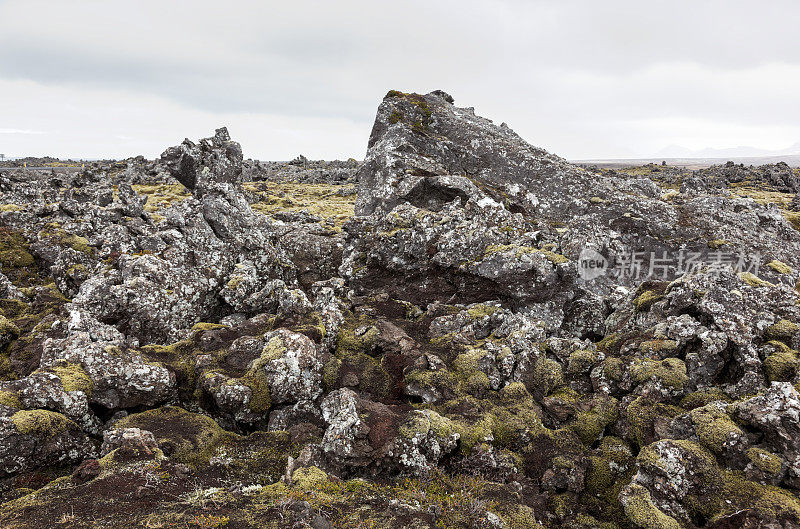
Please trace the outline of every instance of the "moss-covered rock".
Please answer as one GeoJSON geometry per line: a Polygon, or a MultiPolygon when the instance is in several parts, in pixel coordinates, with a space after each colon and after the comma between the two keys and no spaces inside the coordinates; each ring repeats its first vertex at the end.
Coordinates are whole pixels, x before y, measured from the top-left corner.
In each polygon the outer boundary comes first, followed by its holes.
{"type": "Polygon", "coordinates": [[[603,435],[605,428],[616,421],[618,417],[618,411],[617,400],[612,397],[598,398],[593,401],[589,409],[578,413],[570,427],[577,435],[584,444],[591,445],[603,435]]]}
{"type": "Polygon", "coordinates": [[[539,398],[548,395],[558,388],[564,385],[564,378],[562,366],[558,362],[541,356],[536,362],[531,373],[530,381],[525,383],[529,390],[535,397],[539,398]]]}
{"type": "Polygon", "coordinates": [[[715,401],[721,401],[725,403],[729,403],[733,400],[718,388],[710,388],[705,388],[684,396],[680,403],[680,407],[689,410],[700,407],[715,401]]]}
{"type": "Polygon", "coordinates": [[[715,454],[722,455],[726,453],[728,449],[741,441],[745,433],[737,426],[724,410],[723,406],[718,403],[711,403],[693,410],[689,414],[694,425],[696,434],[701,444],[715,454]]]}
{"type": "Polygon", "coordinates": [[[668,358],[658,361],[646,358],[644,359],[636,359],[630,369],[631,378],[635,383],[640,384],[650,380],[656,381],[673,390],[678,391],[682,390],[689,381],[685,364],[680,358],[668,358]]]}
{"type": "Polygon", "coordinates": [[[138,428],[151,431],[155,436],[162,451],[173,460],[198,468],[208,464],[209,460],[221,444],[237,438],[235,434],[225,431],[212,419],[206,416],[189,412],[181,408],[172,406],[165,406],[160,408],[130,415],[124,418],[115,424],[115,428],[138,428]]]}
{"type": "Polygon", "coordinates": [[[566,372],[571,375],[588,373],[593,366],[599,359],[598,353],[595,351],[579,349],[571,353],[568,360],[566,372]]]}
{"type": "Polygon", "coordinates": [[[741,280],[748,285],[755,288],[774,287],[775,285],[760,278],[749,272],[742,272],[738,274],[741,280]]]}
{"type": "Polygon", "coordinates": [[[18,396],[15,392],[3,390],[0,390],[0,405],[10,408],[19,410],[23,408],[18,396]]]}
{"type": "Polygon", "coordinates": [[[655,290],[645,290],[638,295],[633,301],[633,305],[637,311],[642,312],[649,310],[651,306],[662,299],[664,298],[663,293],[655,290]]]}
{"type": "Polygon", "coordinates": [[[767,340],[772,340],[790,342],[793,336],[800,330],[800,325],[785,319],[782,319],[765,330],[765,336],[767,340]]]}
{"type": "Polygon", "coordinates": [[[780,456],[763,449],[755,447],[751,447],[746,451],[746,455],[750,462],[763,473],[773,476],[779,475],[782,469],[782,460],[780,456]]]}
{"type": "Polygon", "coordinates": [[[94,385],[88,374],[80,364],[70,364],[62,363],[54,366],[52,370],[60,379],[64,390],[68,392],[75,391],[83,391],[87,396],[91,396],[94,385]]]}
{"type": "Polygon", "coordinates": [[[39,239],[46,241],[51,244],[55,244],[67,247],[84,254],[93,255],[96,250],[89,245],[89,241],[84,237],[73,233],[69,233],[64,230],[61,225],[55,222],[45,224],[38,234],[39,239]]]}
{"type": "Polygon", "coordinates": [[[678,341],[667,339],[656,339],[641,342],[639,346],[640,351],[644,354],[652,357],[663,358],[671,356],[676,356],[678,349],[678,341]]]}
{"type": "Polygon", "coordinates": [[[629,488],[629,493],[621,498],[625,513],[630,520],[638,527],[645,529],[682,529],[681,524],[674,518],[664,513],[655,505],[649,491],[643,487],[637,484],[632,484],[629,488]]]}
{"type": "Polygon", "coordinates": [[[19,433],[47,438],[53,437],[65,431],[71,427],[77,429],[77,426],[70,420],[62,414],[46,410],[36,409],[38,410],[24,410],[16,412],[11,418],[14,426],[19,433]]]}
{"type": "Polygon", "coordinates": [[[683,413],[682,409],[676,406],[655,402],[645,397],[637,397],[628,406],[625,410],[625,420],[630,440],[634,442],[641,447],[651,443],[656,437],[654,433],[654,425],[658,422],[662,424],[668,422],[673,418],[683,413]]]}
{"type": "Polygon", "coordinates": [[[766,356],[763,364],[765,376],[769,382],[788,382],[794,380],[800,365],[800,353],[790,348],[782,342],[772,341],[767,347],[773,351],[766,356]]]}
{"type": "Polygon", "coordinates": [[[792,268],[788,265],[778,260],[774,260],[767,263],[767,266],[776,272],[780,274],[788,275],[792,273],[792,268]]]}

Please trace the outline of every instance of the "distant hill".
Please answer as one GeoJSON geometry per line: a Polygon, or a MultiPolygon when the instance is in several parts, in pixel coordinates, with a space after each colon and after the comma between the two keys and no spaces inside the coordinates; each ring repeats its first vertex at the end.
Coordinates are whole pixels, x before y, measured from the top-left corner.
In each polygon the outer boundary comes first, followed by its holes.
{"type": "Polygon", "coordinates": [[[746,146],[741,146],[721,149],[707,148],[699,150],[692,150],[687,148],[674,145],[669,146],[656,153],[656,157],[673,158],[701,158],[716,159],[747,158],[785,156],[800,156],[800,141],[785,149],[775,150],[762,149],[746,146]]]}
{"type": "Polygon", "coordinates": [[[704,168],[709,166],[723,164],[730,160],[737,164],[754,165],[774,164],[782,161],[793,167],[800,167],[800,154],[785,155],[755,156],[733,157],[675,157],[628,159],[603,159],[581,160],[569,160],[573,163],[587,165],[587,164],[610,168],[635,165],[642,165],[650,163],[660,164],[664,161],[671,166],[684,167],[694,169],[704,168]]]}

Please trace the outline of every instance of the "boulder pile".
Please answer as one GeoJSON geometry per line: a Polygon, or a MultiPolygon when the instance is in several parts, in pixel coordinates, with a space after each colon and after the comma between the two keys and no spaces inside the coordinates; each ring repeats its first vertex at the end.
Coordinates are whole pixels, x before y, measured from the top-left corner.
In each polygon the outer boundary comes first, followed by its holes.
{"type": "Polygon", "coordinates": [[[797,172],[784,165],[752,170],[730,165],[679,176],[654,166],[637,174],[578,167],[525,141],[504,123],[497,126],[439,90],[425,95],[390,91],[379,105],[364,162],[313,162],[302,156],[285,165],[244,160],[241,148],[222,127],[213,137],[168,148],[156,162],[137,159],[65,173],[13,171],[0,176],[0,525],[7,527],[341,527],[648,529],[800,528],[800,231],[797,172]]]}

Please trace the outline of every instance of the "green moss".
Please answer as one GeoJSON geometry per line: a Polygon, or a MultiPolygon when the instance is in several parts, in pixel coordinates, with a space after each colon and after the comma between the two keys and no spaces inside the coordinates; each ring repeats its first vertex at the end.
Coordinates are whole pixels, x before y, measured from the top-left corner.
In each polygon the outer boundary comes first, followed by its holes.
{"type": "Polygon", "coordinates": [[[654,379],[659,381],[668,387],[674,390],[682,390],[688,382],[688,378],[685,364],[681,359],[675,358],[668,358],[658,361],[646,358],[644,359],[635,359],[630,371],[631,377],[634,382],[638,384],[654,379]]]}
{"type": "Polygon", "coordinates": [[[234,434],[225,431],[212,419],[203,415],[189,412],[181,408],[172,406],[164,406],[156,409],[130,415],[120,420],[114,427],[119,428],[125,428],[136,427],[151,431],[155,436],[161,449],[175,461],[199,468],[207,465],[210,458],[215,454],[218,447],[224,443],[239,438],[234,434]]]}
{"type": "Polygon", "coordinates": [[[542,525],[537,522],[533,511],[529,506],[516,503],[497,511],[503,521],[505,527],[509,529],[545,529],[542,525]]]}
{"type": "Polygon", "coordinates": [[[360,352],[369,353],[373,351],[379,332],[373,319],[365,315],[360,315],[356,316],[348,314],[337,335],[336,356],[341,357],[360,352]],[[355,333],[358,330],[360,334],[355,333]]]}
{"type": "MultiPolygon", "coordinates": [[[[549,432],[543,425],[539,416],[540,410],[531,396],[511,404],[496,407],[490,412],[491,421],[490,428],[496,446],[511,448],[515,447],[521,439],[536,435],[545,434],[549,432]]],[[[470,435],[462,433],[462,438],[470,435]]]]}
{"type": "Polygon", "coordinates": [[[618,413],[617,400],[611,397],[598,399],[589,410],[579,412],[570,427],[584,444],[588,445],[592,444],[601,437],[606,427],[616,421],[618,417],[618,413]]]}
{"type": "Polygon", "coordinates": [[[549,250],[539,250],[551,263],[556,264],[560,264],[569,262],[569,260],[566,256],[559,254],[553,252],[549,250]]]}
{"type": "Polygon", "coordinates": [[[131,186],[138,194],[146,197],[146,202],[143,209],[153,217],[154,221],[159,218],[163,219],[164,217],[160,215],[155,215],[154,212],[171,206],[189,198],[192,194],[181,184],[135,184],[131,186]]]}
{"type": "Polygon", "coordinates": [[[304,335],[308,337],[313,341],[319,343],[323,341],[327,332],[322,316],[318,311],[311,311],[305,315],[297,325],[292,326],[293,331],[304,335]]]}
{"type": "Polygon", "coordinates": [[[0,253],[0,264],[2,264],[3,268],[20,268],[34,265],[34,259],[32,255],[26,251],[20,248],[13,250],[5,250],[0,253]]]}
{"type": "Polygon", "coordinates": [[[20,335],[20,329],[16,325],[0,313],[0,335],[13,336],[15,337],[20,335]]]}
{"type": "Polygon", "coordinates": [[[637,312],[644,312],[650,309],[651,305],[664,298],[663,294],[656,291],[646,290],[637,296],[633,301],[633,304],[637,312]]]}
{"type": "Polygon", "coordinates": [[[700,407],[715,401],[721,401],[727,403],[732,402],[732,399],[724,393],[719,388],[706,388],[689,394],[682,399],[680,403],[680,407],[689,410],[700,407]]]}
{"type": "Polygon", "coordinates": [[[482,319],[485,317],[490,316],[500,310],[498,307],[492,305],[482,304],[476,304],[469,307],[468,312],[471,319],[477,320],[482,319]]]}
{"type": "Polygon", "coordinates": [[[678,342],[674,340],[664,339],[657,339],[655,340],[650,340],[640,343],[639,348],[642,353],[649,355],[654,355],[660,357],[674,355],[678,349],[678,342]]]}
{"type": "Polygon", "coordinates": [[[262,350],[260,358],[256,363],[263,365],[284,356],[288,350],[286,345],[280,335],[275,335],[266,344],[262,350]]]}
{"type": "Polygon", "coordinates": [[[721,248],[722,246],[730,244],[730,242],[726,240],[720,239],[715,239],[717,240],[712,240],[707,243],[708,247],[715,250],[721,248]]]}
{"type": "Polygon", "coordinates": [[[486,373],[479,371],[468,376],[465,382],[465,391],[470,394],[478,396],[484,395],[491,387],[491,381],[486,373]]]}
{"type": "Polygon", "coordinates": [[[603,375],[610,380],[617,381],[617,382],[621,381],[624,375],[624,363],[620,358],[608,357],[603,362],[603,375]]]}
{"type": "Polygon", "coordinates": [[[594,351],[581,349],[583,350],[576,350],[570,354],[566,370],[568,374],[582,374],[588,372],[598,360],[598,354],[594,351]]]}
{"type": "Polygon", "coordinates": [[[620,348],[624,341],[624,335],[617,333],[613,333],[606,336],[595,344],[597,350],[607,354],[615,355],[619,353],[620,348]]]}
{"type": "Polygon", "coordinates": [[[33,282],[37,282],[38,278],[38,271],[33,257],[29,251],[30,249],[27,242],[20,232],[0,227],[0,271],[10,279],[12,283],[19,287],[27,286],[33,282]]]}
{"type": "Polygon", "coordinates": [[[191,330],[194,332],[200,332],[213,330],[218,329],[226,328],[225,325],[214,323],[201,322],[194,324],[191,330]]]}
{"type": "Polygon", "coordinates": [[[342,190],[342,185],[322,184],[311,184],[292,182],[245,182],[243,188],[258,197],[258,202],[252,203],[251,207],[255,212],[266,215],[273,215],[277,213],[306,211],[311,214],[327,219],[321,225],[328,234],[333,234],[341,231],[341,226],[354,215],[355,195],[344,195],[338,192],[342,190]],[[326,224],[328,220],[333,220],[333,225],[326,224]]]}
{"type": "Polygon", "coordinates": [[[796,230],[800,231],[800,212],[785,211],[780,211],[786,219],[796,230]]]}
{"type": "Polygon", "coordinates": [[[17,431],[23,434],[30,435],[38,435],[44,437],[50,438],[55,436],[71,427],[78,428],[75,424],[62,414],[46,410],[36,409],[38,410],[25,410],[19,411],[11,417],[13,423],[17,431]]]}
{"type": "Polygon", "coordinates": [[[326,393],[334,390],[338,388],[338,384],[340,372],[342,365],[342,361],[334,356],[333,355],[325,364],[323,368],[323,387],[326,393]]]}
{"type": "Polygon", "coordinates": [[[480,370],[479,361],[487,354],[486,350],[478,348],[471,348],[468,351],[457,356],[453,363],[454,370],[460,375],[464,377],[468,377],[480,370]]]}
{"type": "Polygon", "coordinates": [[[727,514],[741,508],[750,508],[762,513],[766,516],[778,518],[786,517],[796,522],[800,521],[800,501],[788,491],[783,490],[777,487],[762,485],[745,479],[742,473],[733,471],[722,471],[720,483],[722,489],[720,494],[730,506],[720,514],[727,514]]]}
{"type": "Polygon", "coordinates": [[[2,405],[10,408],[21,409],[23,407],[16,393],[10,391],[0,390],[0,405],[2,405]]]}
{"type": "Polygon", "coordinates": [[[768,267],[777,272],[781,274],[787,275],[792,273],[792,268],[788,265],[778,260],[774,260],[766,264],[768,267]]]}
{"type": "Polygon", "coordinates": [[[252,394],[248,406],[251,411],[257,413],[266,413],[270,408],[272,403],[271,398],[271,390],[262,364],[257,363],[244,376],[237,380],[229,381],[233,383],[239,382],[250,388],[252,394]]]}
{"type": "Polygon", "coordinates": [[[653,424],[657,419],[664,420],[668,420],[684,412],[682,409],[674,406],[653,402],[644,397],[638,397],[630,403],[626,411],[630,440],[636,442],[641,447],[650,443],[653,437],[653,424]]]}
{"type": "Polygon", "coordinates": [[[230,290],[235,290],[243,280],[244,279],[242,275],[235,274],[237,275],[232,275],[231,277],[226,284],[226,288],[230,290]]]}
{"type": "Polygon", "coordinates": [[[759,278],[753,274],[749,272],[742,272],[738,274],[741,280],[751,287],[774,287],[775,285],[759,278]]]}
{"type": "Polygon", "coordinates": [[[437,436],[441,438],[445,438],[457,432],[458,429],[452,421],[431,410],[415,410],[408,415],[406,421],[399,427],[398,432],[401,437],[407,439],[413,438],[417,433],[426,434],[431,431],[437,436]]]}
{"type": "Polygon", "coordinates": [[[630,493],[623,502],[625,514],[635,524],[643,529],[681,529],[681,525],[672,517],[664,513],[656,507],[648,490],[633,482],[629,487],[630,493]]]}
{"type": "Polygon", "coordinates": [[[393,111],[390,115],[389,117],[389,121],[391,124],[395,124],[402,120],[402,116],[403,117],[401,113],[397,111],[393,111]]]}
{"type": "Polygon", "coordinates": [[[770,382],[776,381],[787,382],[793,380],[800,365],[800,354],[796,351],[791,349],[782,342],[773,341],[769,343],[775,350],[767,356],[763,363],[765,375],[770,382]]]}
{"type": "Polygon", "coordinates": [[[530,390],[536,393],[542,392],[544,396],[548,395],[558,388],[564,385],[564,380],[563,371],[561,365],[553,360],[542,357],[536,361],[532,373],[530,390]]]}
{"type": "Polygon", "coordinates": [[[747,450],[746,454],[748,458],[753,464],[757,468],[766,474],[774,476],[778,475],[782,468],[782,460],[780,456],[759,448],[753,447],[747,450]]]}
{"type": "Polygon", "coordinates": [[[712,403],[708,405],[695,409],[690,412],[690,417],[695,427],[695,431],[701,444],[715,454],[722,455],[724,454],[729,443],[740,438],[745,434],[741,430],[720,407],[712,403]]]}
{"type": "Polygon", "coordinates": [[[795,334],[800,330],[800,326],[795,323],[785,319],[782,319],[765,330],[765,336],[767,340],[775,340],[789,343],[795,334]]]}
{"type": "Polygon", "coordinates": [[[75,234],[67,233],[57,222],[52,222],[45,225],[38,235],[40,239],[48,240],[50,242],[71,248],[76,251],[89,255],[94,254],[94,249],[89,244],[88,240],[84,237],[75,234]]]}
{"type": "Polygon", "coordinates": [[[309,490],[319,486],[321,484],[328,481],[328,474],[315,466],[299,468],[292,473],[292,482],[299,487],[309,490]]]}
{"type": "Polygon", "coordinates": [[[439,393],[447,398],[451,397],[457,393],[459,381],[455,375],[446,369],[438,369],[436,370],[421,370],[413,371],[405,376],[406,385],[414,385],[423,388],[434,388],[439,393]]]}
{"type": "Polygon", "coordinates": [[[94,385],[88,374],[80,364],[60,364],[52,368],[52,371],[60,378],[63,389],[68,392],[75,391],[83,391],[87,396],[91,396],[94,385]]]}
{"type": "Polygon", "coordinates": [[[512,382],[500,390],[499,395],[502,401],[506,403],[514,403],[527,401],[533,399],[525,386],[525,385],[520,382],[512,382]]]}

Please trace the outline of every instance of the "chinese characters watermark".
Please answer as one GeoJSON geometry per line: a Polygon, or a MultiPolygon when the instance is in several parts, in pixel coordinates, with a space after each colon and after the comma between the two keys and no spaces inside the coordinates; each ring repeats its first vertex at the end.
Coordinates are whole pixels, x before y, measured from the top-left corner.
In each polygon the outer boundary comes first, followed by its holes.
{"type": "Polygon", "coordinates": [[[578,259],[578,275],[587,281],[606,275],[613,278],[638,280],[642,279],[671,280],[685,274],[699,271],[704,268],[713,274],[718,274],[724,270],[732,270],[737,273],[748,272],[757,276],[762,256],[758,253],[747,255],[719,250],[705,252],[682,250],[671,253],[665,250],[648,252],[642,251],[625,251],[615,256],[612,261],[596,250],[587,247],[581,253],[578,259]]]}

